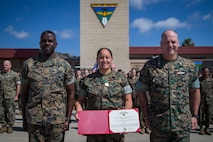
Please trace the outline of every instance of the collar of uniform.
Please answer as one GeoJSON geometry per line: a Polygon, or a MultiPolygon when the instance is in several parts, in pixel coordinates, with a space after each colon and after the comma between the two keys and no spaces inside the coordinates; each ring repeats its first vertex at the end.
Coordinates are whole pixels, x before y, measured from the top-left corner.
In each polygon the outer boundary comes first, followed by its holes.
{"type": "Polygon", "coordinates": [[[175,65],[176,66],[182,67],[183,66],[183,62],[181,57],[179,56],[178,55],[176,59],[171,61],[169,60],[164,59],[162,55],[161,54],[158,58],[158,63],[157,63],[159,68],[160,66],[161,68],[166,64],[170,63],[175,65]]]}
{"type": "Polygon", "coordinates": [[[44,67],[47,66],[53,66],[55,63],[54,59],[58,56],[54,53],[49,57],[49,58],[45,60],[41,55],[40,53],[37,57],[38,58],[35,58],[34,62],[35,60],[35,65],[44,67]]]}
{"type": "Polygon", "coordinates": [[[50,57],[46,59],[44,57],[43,58],[41,53],[40,52],[39,54],[38,57],[39,55],[39,60],[42,62],[44,62],[50,59],[52,59],[56,57],[57,56],[56,53],[53,53],[50,57]]]}
{"type": "Polygon", "coordinates": [[[97,72],[94,73],[98,74],[97,77],[108,78],[108,79],[112,78],[116,78],[116,71],[112,70],[110,73],[106,74],[101,74],[99,71],[98,69],[97,72]]]}

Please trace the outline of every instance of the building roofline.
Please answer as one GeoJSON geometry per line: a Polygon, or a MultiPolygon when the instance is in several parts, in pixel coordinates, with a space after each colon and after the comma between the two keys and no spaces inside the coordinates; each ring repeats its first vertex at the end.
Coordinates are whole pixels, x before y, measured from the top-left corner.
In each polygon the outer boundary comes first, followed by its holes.
{"type": "Polygon", "coordinates": [[[22,48],[0,48],[0,58],[6,58],[4,59],[13,58],[28,58],[34,56],[40,52],[40,49],[36,48],[26,48],[28,49],[24,48],[26,49],[22,48]]]}
{"type": "MultiPolygon", "coordinates": [[[[197,54],[201,54],[206,55],[213,54],[213,46],[186,46],[184,46],[179,47],[178,53],[181,54],[186,54],[190,55],[197,54]]],[[[143,46],[145,47],[139,46],[131,46],[129,49],[129,54],[132,55],[142,55],[157,54],[161,54],[162,52],[161,47],[159,46],[143,46]]]]}

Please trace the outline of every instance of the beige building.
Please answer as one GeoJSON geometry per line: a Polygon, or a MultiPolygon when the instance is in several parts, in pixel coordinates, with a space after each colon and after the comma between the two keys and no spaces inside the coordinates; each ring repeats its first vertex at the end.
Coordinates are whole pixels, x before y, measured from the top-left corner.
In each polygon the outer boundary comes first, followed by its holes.
{"type": "Polygon", "coordinates": [[[113,59],[117,69],[121,69],[125,71],[128,71],[130,67],[129,64],[129,0],[81,0],[80,3],[80,64],[82,68],[87,68],[85,67],[92,68],[96,61],[96,56],[98,49],[103,48],[101,47],[106,47],[112,50],[113,55],[113,59]]]}

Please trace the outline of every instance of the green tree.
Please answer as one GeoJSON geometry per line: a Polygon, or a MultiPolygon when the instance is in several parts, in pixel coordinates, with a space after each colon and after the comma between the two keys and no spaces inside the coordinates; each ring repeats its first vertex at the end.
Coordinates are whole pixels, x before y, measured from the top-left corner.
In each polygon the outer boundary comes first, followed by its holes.
{"type": "Polygon", "coordinates": [[[191,38],[187,38],[183,41],[185,42],[182,42],[182,46],[195,46],[195,43],[193,42],[191,38]]]}

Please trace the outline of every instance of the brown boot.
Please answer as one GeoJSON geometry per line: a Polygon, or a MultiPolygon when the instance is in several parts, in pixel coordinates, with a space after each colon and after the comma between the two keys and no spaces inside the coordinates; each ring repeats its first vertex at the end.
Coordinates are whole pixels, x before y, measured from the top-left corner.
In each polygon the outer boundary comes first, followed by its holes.
{"type": "Polygon", "coordinates": [[[140,134],[144,134],[145,133],[145,129],[143,128],[141,128],[140,133],[140,134]]]}
{"type": "Polygon", "coordinates": [[[149,128],[146,128],[145,131],[145,133],[150,134],[151,132],[149,128]]]}
{"type": "Polygon", "coordinates": [[[3,126],[0,130],[0,134],[6,132],[7,132],[7,126],[3,126]]]}
{"type": "Polygon", "coordinates": [[[13,133],[13,127],[12,126],[8,126],[7,131],[8,135],[9,134],[13,133]]]}
{"type": "Polygon", "coordinates": [[[200,130],[200,134],[203,135],[205,134],[204,129],[204,127],[201,127],[200,130]]]}
{"type": "Polygon", "coordinates": [[[210,131],[209,132],[209,128],[205,128],[205,134],[210,135],[212,135],[210,131]]]}

